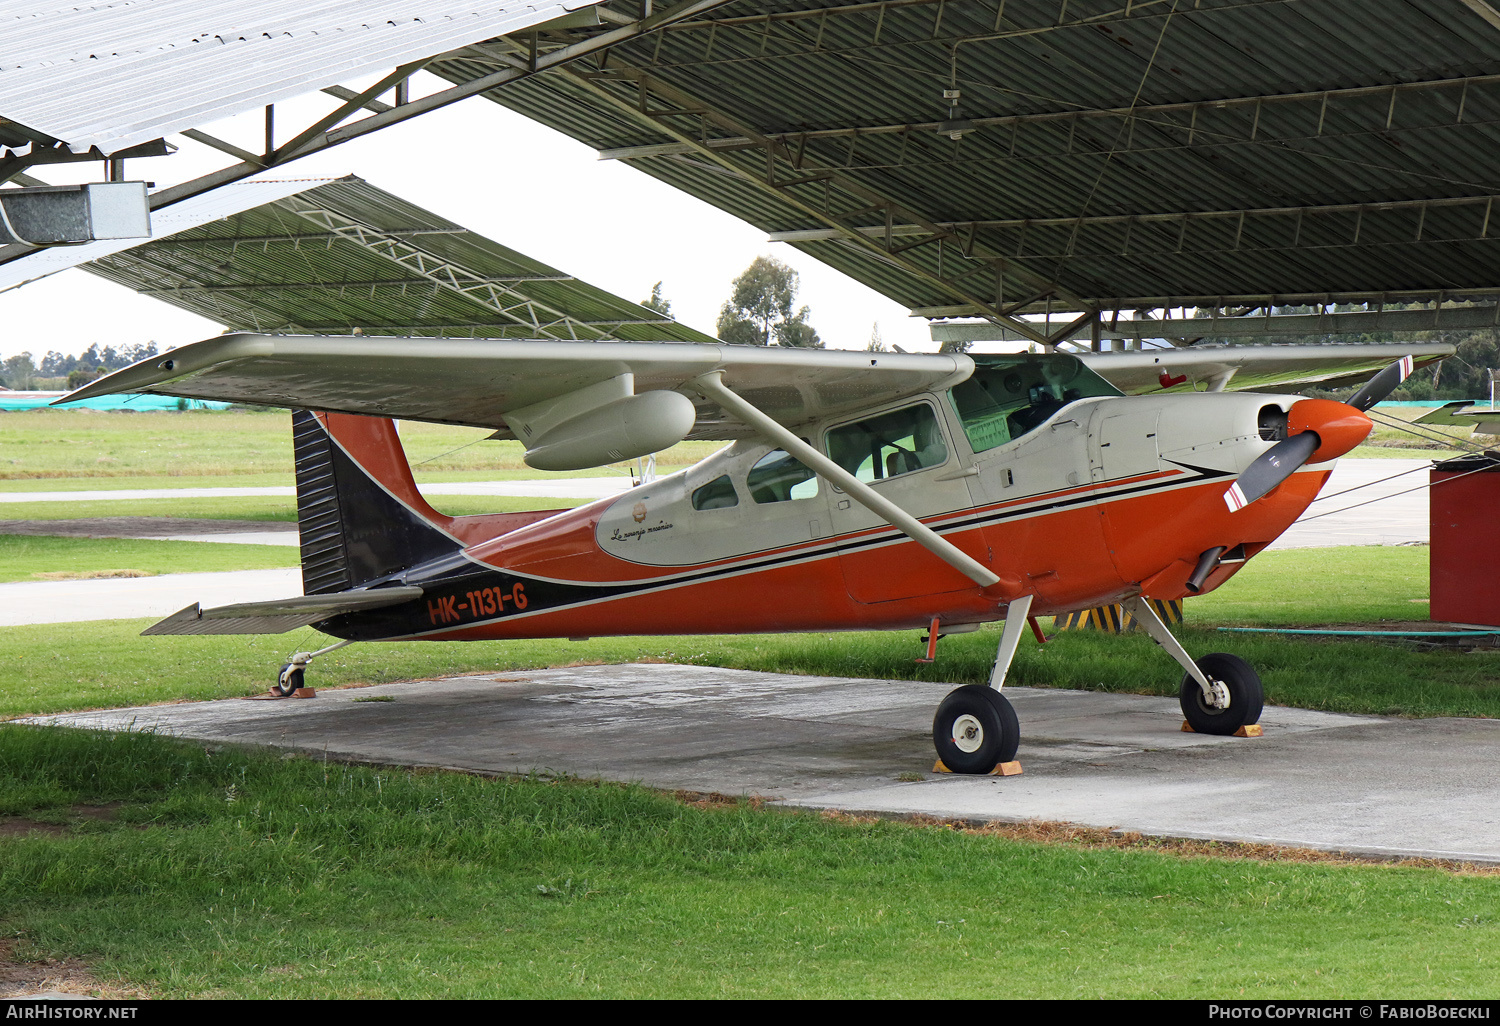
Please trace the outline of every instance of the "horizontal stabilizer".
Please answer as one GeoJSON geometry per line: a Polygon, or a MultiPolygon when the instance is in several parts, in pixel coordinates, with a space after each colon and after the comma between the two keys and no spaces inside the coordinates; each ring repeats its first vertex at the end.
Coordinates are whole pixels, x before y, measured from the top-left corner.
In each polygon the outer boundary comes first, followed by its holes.
{"type": "Polygon", "coordinates": [[[278,600],[233,604],[204,610],[196,603],[166,618],[143,631],[143,635],[277,634],[322,621],[341,614],[388,607],[421,598],[424,590],[416,585],[318,595],[307,595],[278,600]]]}
{"type": "Polygon", "coordinates": [[[1413,423],[1468,428],[1482,434],[1494,434],[1500,431],[1500,409],[1478,405],[1478,401],[1469,399],[1450,402],[1416,419],[1413,423]]]}

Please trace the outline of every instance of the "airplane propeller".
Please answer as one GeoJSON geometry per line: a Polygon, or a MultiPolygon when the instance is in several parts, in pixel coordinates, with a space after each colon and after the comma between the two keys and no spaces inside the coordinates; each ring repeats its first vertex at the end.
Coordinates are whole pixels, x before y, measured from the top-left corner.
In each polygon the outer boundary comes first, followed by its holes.
{"type": "Polygon", "coordinates": [[[1251,463],[1223,496],[1230,511],[1237,511],[1269,493],[1317,454],[1320,462],[1341,456],[1363,440],[1373,426],[1364,413],[1383,399],[1411,374],[1414,368],[1412,356],[1406,356],[1377,372],[1347,403],[1309,399],[1296,402],[1288,413],[1288,437],[1277,443],[1251,463]]]}

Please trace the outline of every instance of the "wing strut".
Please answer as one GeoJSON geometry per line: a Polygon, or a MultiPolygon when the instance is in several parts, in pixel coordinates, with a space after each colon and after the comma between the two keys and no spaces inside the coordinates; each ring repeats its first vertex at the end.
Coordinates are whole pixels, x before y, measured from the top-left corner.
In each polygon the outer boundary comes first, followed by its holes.
{"type": "Polygon", "coordinates": [[[781,447],[811,469],[842,489],[848,495],[982,587],[988,587],[999,582],[998,576],[804,441],[791,431],[753,406],[722,383],[722,371],[714,371],[694,379],[684,387],[695,389],[719,404],[721,408],[781,447]]]}

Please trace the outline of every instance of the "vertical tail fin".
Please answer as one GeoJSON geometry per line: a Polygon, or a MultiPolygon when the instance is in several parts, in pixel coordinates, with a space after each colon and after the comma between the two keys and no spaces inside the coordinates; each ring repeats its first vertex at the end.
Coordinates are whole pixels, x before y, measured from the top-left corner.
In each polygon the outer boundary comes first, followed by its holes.
{"type": "Polygon", "coordinates": [[[293,433],[304,592],[309,595],[345,591],[406,568],[459,550],[463,546],[449,530],[452,519],[434,510],[418,492],[393,422],[386,418],[298,410],[293,413],[293,433]]]}

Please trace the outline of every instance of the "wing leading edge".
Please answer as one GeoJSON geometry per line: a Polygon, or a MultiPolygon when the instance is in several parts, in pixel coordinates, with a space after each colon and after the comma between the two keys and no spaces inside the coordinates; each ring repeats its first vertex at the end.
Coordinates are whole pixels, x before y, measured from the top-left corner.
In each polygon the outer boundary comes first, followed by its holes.
{"type": "MultiPolygon", "coordinates": [[[[59,403],[115,393],[139,393],[303,408],[490,428],[501,438],[513,437],[505,417],[631,374],[635,393],[677,390],[702,375],[720,369],[726,385],[780,423],[789,426],[949,386],[970,376],[974,362],[962,354],[896,354],[698,344],[280,336],[234,333],[186,346],[111,374],[64,397],[59,403]]],[[[688,439],[732,439],[750,434],[749,429],[720,410],[717,404],[693,394],[696,420],[688,439]]]]}

